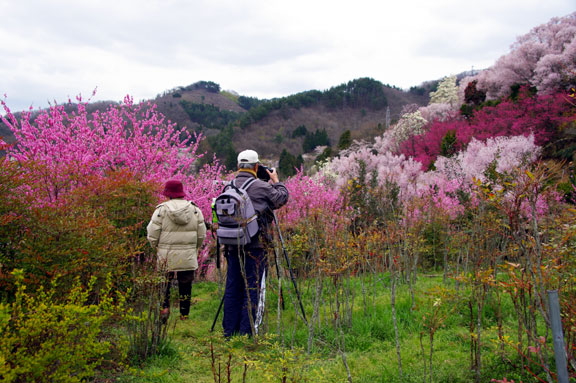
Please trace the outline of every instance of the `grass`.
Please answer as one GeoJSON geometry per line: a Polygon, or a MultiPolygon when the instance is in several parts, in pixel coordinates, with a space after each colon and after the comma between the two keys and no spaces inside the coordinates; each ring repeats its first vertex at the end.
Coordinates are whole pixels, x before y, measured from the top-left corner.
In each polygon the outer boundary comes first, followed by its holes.
{"type": "MultiPolygon", "coordinates": [[[[347,382],[347,374],[338,349],[337,334],[332,324],[333,313],[329,307],[320,310],[322,327],[317,330],[311,354],[306,354],[308,331],[300,321],[296,321],[295,309],[289,298],[289,292],[285,289],[286,308],[282,313],[284,330],[279,338],[277,332],[276,291],[270,291],[267,296],[268,314],[264,325],[268,330],[255,346],[251,339],[237,337],[226,343],[222,337],[220,316],[214,334],[209,331],[220,301],[217,283],[200,282],[193,285],[190,318],[182,322],[174,314],[170,319],[170,344],[164,353],[147,361],[144,365],[121,378],[121,382],[228,382],[228,372],[232,382],[242,382],[246,367],[246,382],[282,382],[285,375],[287,382],[347,382]]],[[[391,309],[389,287],[380,282],[376,285],[375,306],[372,306],[372,285],[368,290],[366,311],[364,307],[360,277],[353,278],[355,295],[354,310],[351,326],[343,328],[346,354],[353,382],[429,382],[429,336],[423,324],[423,316],[431,315],[439,296],[429,293],[442,284],[441,277],[420,277],[416,285],[416,306],[413,311],[408,285],[399,285],[396,306],[402,357],[402,377],[400,379],[391,309]]],[[[434,382],[474,382],[474,371],[470,371],[470,343],[468,306],[462,302],[453,304],[441,302],[449,312],[434,335],[433,371],[432,378],[434,382]]],[[[482,382],[503,378],[532,381],[528,375],[515,366],[515,353],[509,347],[504,358],[497,355],[497,334],[494,299],[488,301],[484,311],[484,326],[482,348],[482,382]]],[[[503,308],[508,334],[513,334],[515,320],[510,302],[504,301],[503,308]]],[[[312,302],[313,283],[301,285],[304,303],[312,302]]],[[[311,316],[312,310],[311,304],[305,304],[307,316],[311,316]]],[[[275,288],[276,283],[269,283],[270,289],[275,288]]],[[[327,307],[329,298],[325,291],[327,307]]]]}

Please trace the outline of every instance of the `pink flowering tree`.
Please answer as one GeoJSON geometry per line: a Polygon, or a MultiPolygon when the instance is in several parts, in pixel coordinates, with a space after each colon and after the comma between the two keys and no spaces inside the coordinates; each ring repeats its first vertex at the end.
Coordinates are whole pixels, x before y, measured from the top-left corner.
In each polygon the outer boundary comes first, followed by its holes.
{"type": "Polygon", "coordinates": [[[278,211],[278,217],[281,223],[287,228],[293,227],[307,218],[315,217],[315,216],[329,219],[342,215],[344,206],[342,197],[339,188],[335,188],[329,178],[325,177],[312,177],[304,175],[302,171],[298,171],[296,175],[289,178],[284,182],[289,191],[290,195],[287,205],[278,211]]]}
{"type": "Polygon", "coordinates": [[[492,137],[502,136],[533,135],[536,144],[540,146],[544,145],[567,124],[574,120],[574,111],[564,92],[553,94],[532,96],[524,89],[520,93],[517,101],[505,100],[495,106],[485,107],[475,113],[471,120],[456,119],[434,122],[428,125],[425,133],[419,136],[412,137],[401,145],[401,153],[422,163],[423,167],[427,170],[441,152],[443,140],[449,132],[453,133],[456,139],[454,145],[455,152],[464,149],[473,138],[482,141],[492,137]]]}
{"type": "Polygon", "coordinates": [[[396,138],[394,132],[385,132],[382,136],[376,137],[374,144],[364,143],[357,143],[347,150],[341,153],[340,156],[335,158],[322,169],[323,174],[333,177],[337,186],[341,187],[345,187],[350,180],[359,177],[362,163],[368,175],[375,175],[381,185],[388,183],[394,183],[400,185],[401,189],[406,192],[413,186],[422,172],[420,164],[411,159],[404,156],[395,154],[394,149],[396,145],[396,138]]]}
{"type": "MultiPolygon", "coordinates": [[[[15,135],[16,143],[6,148],[8,159],[18,162],[30,183],[21,186],[21,191],[30,203],[39,206],[58,206],[70,192],[121,171],[128,171],[138,180],[157,185],[159,203],[163,198],[160,194],[163,183],[170,179],[179,179],[184,183],[187,197],[197,203],[202,210],[206,220],[211,220],[211,201],[219,192],[221,188],[216,181],[222,177],[222,167],[216,161],[197,170],[198,161],[202,156],[198,149],[201,138],[176,129],[176,125],[168,121],[157,111],[155,105],[147,104],[135,105],[131,97],[126,97],[123,103],[109,106],[104,112],[87,113],[85,103],[78,97],[79,103],[73,112],[67,112],[64,105],[55,105],[40,113],[31,122],[31,112],[25,112],[19,120],[12,114],[6,104],[2,102],[7,117],[2,119],[15,135]]],[[[200,255],[200,264],[205,263],[211,243],[210,238],[200,255]]]]}
{"type": "Polygon", "coordinates": [[[563,17],[552,19],[547,23],[534,28],[527,34],[519,37],[512,46],[510,52],[498,59],[494,65],[475,76],[462,81],[460,86],[464,89],[471,80],[478,80],[478,88],[486,92],[488,99],[493,99],[508,96],[512,85],[517,84],[526,84],[537,87],[538,91],[542,93],[554,93],[565,88],[573,83],[576,78],[576,12],[563,17]]]}
{"type": "Polygon", "coordinates": [[[390,133],[386,133],[371,144],[357,144],[338,158],[334,159],[322,169],[323,176],[332,178],[337,186],[344,189],[353,180],[359,178],[362,167],[367,174],[373,174],[380,187],[389,187],[393,185],[398,188],[398,197],[405,208],[414,205],[414,201],[426,201],[427,206],[419,206],[417,210],[409,212],[412,216],[425,213],[421,209],[440,208],[453,219],[463,212],[465,208],[459,199],[464,193],[473,199],[472,192],[475,180],[487,180],[487,174],[492,171],[502,174],[510,173],[519,168],[525,168],[535,161],[540,152],[540,147],[536,145],[534,136],[493,137],[483,141],[472,139],[465,149],[460,150],[452,157],[438,157],[435,170],[424,172],[420,163],[412,158],[393,153],[394,141],[390,133]]]}
{"type": "Polygon", "coordinates": [[[489,138],[485,142],[474,139],[469,143],[466,149],[449,158],[439,156],[435,164],[436,168],[435,174],[444,174],[448,179],[459,179],[467,183],[472,183],[474,179],[478,179],[483,182],[487,180],[486,172],[492,167],[495,172],[502,173],[508,173],[517,168],[524,168],[536,160],[540,152],[540,148],[535,143],[533,134],[527,137],[522,136],[502,137],[489,138]]]}
{"type": "Polygon", "coordinates": [[[455,106],[456,104],[453,105],[449,103],[430,103],[428,106],[420,107],[419,110],[420,113],[425,120],[429,122],[436,121],[444,121],[449,120],[453,118],[458,114],[455,106]]]}
{"type": "Polygon", "coordinates": [[[23,113],[19,121],[2,101],[6,116],[3,120],[14,133],[17,143],[8,149],[8,157],[22,164],[33,163],[32,167],[24,166],[40,182],[40,186],[35,188],[29,187],[26,191],[31,201],[41,204],[58,204],[59,198],[85,182],[94,175],[106,176],[110,172],[126,169],[132,172],[137,179],[162,183],[171,178],[181,179],[185,183],[188,196],[199,203],[205,213],[209,213],[210,197],[216,193],[212,180],[218,179],[222,169],[218,164],[204,167],[197,172],[196,165],[202,154],[197,152],[201,138],[178,130],[157,111],[154,104],[135,105],[130,97],[126,97],[123,103],[111,106],[104,112],[87,113],[86,106],[80,99],[75,111],[68,113],[63,105],[56,105],[41,113],[31,122],[31,112],[23,113]]]}

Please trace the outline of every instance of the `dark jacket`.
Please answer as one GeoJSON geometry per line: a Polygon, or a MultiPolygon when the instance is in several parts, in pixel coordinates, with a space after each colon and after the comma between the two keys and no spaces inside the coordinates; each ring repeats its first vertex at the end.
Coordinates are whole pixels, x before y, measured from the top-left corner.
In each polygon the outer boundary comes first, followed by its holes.
{"type": "MultiPolygon", "coordinates": [[[[272,223],[273,218],[271,212],[283,206],[288,202],[289,196],[288,190],[282,182],[271,184],[258,179],[248,188],[247,192],[259,217],[260,228],[261,233],[266,232],[272,223]]],[[[236,183],[239,188],[247,181],[252,178],[256,178],[251,171],[240,170],[236,177],[236,183]]],[[[248,247],[262,247],[260,238],[252,240],[248,247]]]]}

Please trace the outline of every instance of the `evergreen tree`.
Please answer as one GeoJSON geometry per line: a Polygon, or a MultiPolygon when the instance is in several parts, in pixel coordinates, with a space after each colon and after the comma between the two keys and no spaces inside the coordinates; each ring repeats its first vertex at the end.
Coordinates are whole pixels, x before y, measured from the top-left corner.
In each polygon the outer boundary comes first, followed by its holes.
{"type": "Polygon", "coordinates": [[[442,139],[441,144],[440,155],[446,157],[452,157],[456,153],[457,149],[456,147],[457,143],[456,132],[453,130],[448,130],[445,135],[442,139]]]}
{"type": "Polygon", "coordinates": [[[208,137],[207,140],[214,153],[222,162],[228,169],[236,169],[237,163],[237,153],[232,143],[233,134],[234,134],[232,127],[226,127],[220,132],[216,135],[208,137]]]}
{"type": "Polygon", "coordinates": [[[325,129],[320,130],[316,129],[315,133],[307,133],[304,139],[303,146],[303,151],[306,153],[313,151],[317,146],[329,146],[330,144],[329,140],[328,135],[325,129]]]}
{"type": "Polygon", "coordinates": [[[237,100],[238,105],[243,108],[247,110],[250,110],[260,105],[263,101],[259,100],[258,98],[242,96],[239,96],[237,100]]]}
{"type": "Polygon", "coordinates": [[[343,132],[339,139],[338,146],[338,150],[343,150],[347,149],[351,146],[352,142],[351,131],[349,130],[345,130],[347,131],[343,132]]]}
{"type": "Polygon", "coordinates": [[[296,168],[300,166],[296,157],[290,153],[285,149],[281,153],[279,160],[279,171],[282,176],[287,177],[291,176],[296,174],[296,168]]]}
{"type": "Polygon", "coordinates": [[[292,138],[295,138],[305,136],[308,132],[305,126],[306,125],[299,125],[292,133],[292,138]]]}

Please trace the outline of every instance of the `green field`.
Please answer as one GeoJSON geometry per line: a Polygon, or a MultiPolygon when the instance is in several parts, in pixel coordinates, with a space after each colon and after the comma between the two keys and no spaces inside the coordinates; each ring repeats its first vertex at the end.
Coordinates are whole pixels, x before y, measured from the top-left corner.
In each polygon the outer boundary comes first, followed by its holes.
{"type": "MultiPolygon", "coordinates": [[[[440,276],[424,275],[419,278],[415,287],[414,308],[407,283],[399,285],[396,306],[402,370],[400,378],[390,298],[389,282],[386,275],[381,279],[353,277],[350,291],[355,294],[351,323],[341,325],[343,338],[336,337],[334,313],[330,308],[328,293],[324,296],[325,306],[321,306],[311,351],[308,355],[308,329],[300,320],[295,320],[295,309],[287,297],[285,310],[281,311],[283,331],[278,335],[277,295],[274,291],[267,296],[268,310],[264,325],[268,331],[255,340],[239,337],[225,343],[221,332],[220,317],[214,333],[209,332],[220,301],[217,283],[201,282],[194,285],[192,295],[192,307],[189,320],[183,321],[173,314],[169,323],[169,341],[162,353],[148,361],[131,376],[122,377],[125,382],[348,382],[348,376],[343,360],[343,350],[353,382],[469,382],[475,380],[475,372],[470,368],[471,342],[469,323],[470,312],[465,301],[468,292],[462,291],[449,301],[441,301],[437,289],[442,286],[455,293],[453,280],[445,287],[440,276]],[[436,310],[438,328],[434,335],[433,354],[430,360],[430,321],[422,318],[431,318],[436,310]],[[362,293],[362,281],[366,295],[362,293]]],[[[501,352],[497,329],[496,306],[489,297],[483,311],[483,327],[481,345],[481,381],[489,382],[493,379],[529,379],[528,375],[519,368],[514,351],[507,345],[501,352]]],[[[503,329],[517,322],[508,303],[503,301],[503,329]]],[[[312,302],[313,280],[301,286],[305,302],[312,302]]],[[[312,306],[306,305],[307,317],[312,317],[312,306]]],[[[177,306],[171,309],[177,313],[177,306]]]]}

